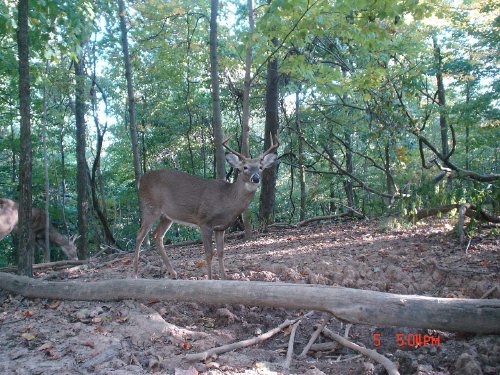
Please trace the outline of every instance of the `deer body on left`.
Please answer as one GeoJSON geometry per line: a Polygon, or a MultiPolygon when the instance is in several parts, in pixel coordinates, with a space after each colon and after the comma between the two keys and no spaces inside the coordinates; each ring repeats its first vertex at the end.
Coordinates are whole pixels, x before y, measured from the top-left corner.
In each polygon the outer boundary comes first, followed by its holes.
{"type": "Polygon", "coordinates": [[[137,277],[139,256],[141,244],[155,221],[160,221],[153,233],[153,240],[171,277],[176,278],[177,274],[170,263],[163,244],[163,238],[173,222],[191,226],[196,226],[200,229],[208,270],[208,278],[212,280],[212,271],[211,264],[213,256],[212,238],[214,233],[219,264],[219,274],[221,279],[225,279],[225,274],[223,257],[224,249],[224,232],[249,205],[261,181],[261,174],[264,169],[270,167],[275,162],[277,155],[271,152],[278,147],[278,143],[274,144],[264,153],[257,158],[251,159],[229,148],[226,140],[223,145],[232,152],[226,154],[226,160],[239,171],[236,181],[232,183],[220,180],[209,180],[178,171],[166,169],[152,171],[146,174],[141,178],[139,188],[139,198],[142,217],[141,226],[137,234],[134,261],[134,276],[137,277]]]}
{"type": "MultiPolygon", "coordinates": [[[[17,230],[18,218],[18,203],[10,199],[4,198],[0,198],[0,240],[1,240],[10,233],[17,230]]],[[[49,238],[50,242],[59,246],[68,259],[77,260],[77,249],[74,243],[76,238],[72,238],[68,239],[57,232],[55,228],[50,224],[49,231],[49,238]]],[[[46,216],[44,211],[38,208],[32,208],[32,229],[36,243],[43,248],[45,244],[44,240],[45,236],[46,216]]]]}

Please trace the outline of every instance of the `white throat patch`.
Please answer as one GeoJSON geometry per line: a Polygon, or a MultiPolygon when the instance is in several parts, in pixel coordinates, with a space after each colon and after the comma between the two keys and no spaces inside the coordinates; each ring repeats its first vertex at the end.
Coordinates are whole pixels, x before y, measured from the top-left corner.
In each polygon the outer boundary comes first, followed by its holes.
{"type": "Polygon", "coordinates": [[[246,182],[245,185],[245,189],[249,192],[255,192],[257,190],[258,186],[258,184],[255,184],[250,182],[246,182]]]}

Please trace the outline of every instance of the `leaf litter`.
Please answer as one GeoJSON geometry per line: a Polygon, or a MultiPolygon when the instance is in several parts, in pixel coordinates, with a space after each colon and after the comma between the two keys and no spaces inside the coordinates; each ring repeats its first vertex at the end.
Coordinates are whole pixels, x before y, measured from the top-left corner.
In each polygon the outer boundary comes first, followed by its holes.
{"type": "MultiPolygon", "coordinates": [[[[282,374],[287,349],[289,329],[256,346],[222,354],[199,363],[186,362],[185,355],[253,337],[278,326],[285,320],[296,318],[300,311],[254,306],[150,301],[146,303],[132,300],[112,302],[60,301],[27,298],[0,291],[0,374],[186,374],[282,374]]],[[[445,220],[430,220],[408,228],[388,230],[381,221],[354,221],[330,223],[290,229],[279,229],[256,235],[252,241],[227,240],[225,255],[226,273],[232,280],[304,283],[348,287],[394,293],[457,298],[499,298],[499,239],[485,230],[473,239],[468,253],[460,246],[452,226],[445,220]]],[[[355,325],[349,328],[349,340],[385,355],[398,365],[400,374],[500,374],[500,338],[494,335],[471,335],[396,327],[355,325]],[[440,338],[439,345],[407,345],[398,347],[397,334],[410,335],[433,335],[440,338]],[[375,347],[375,333],[381,339],[380,346],[375,347]]],[[[298,326],[295,338],[295,355],[288,370],[292,373],[315,375],[328,374],[384,374],[385,370],[378,364],[340,345],[328,345],[329,339],[321,335],[317,340],[318,350],[310,350],[305,357],[298,357],[324,315],[318,311],[298,326]],[[320,350],[321,344],[330,350],[320,350]]],[[[107,256],[93,260],[90,264],[60,271],[37,271],[34,277],[51,280],[91,281],[130,277],[132,273],[132,253],[107,256]]],[[[201,245],[168,247],[167,251],[180,278],[191,280],[207,278],[201,245]]],[[[167,277],[161,259],[156,251],[145,251],[141,257],[141,277],[153,279],[167,277]]],[[[347,325],[332,318],[326,326],[342,335],[347,325]]]]}

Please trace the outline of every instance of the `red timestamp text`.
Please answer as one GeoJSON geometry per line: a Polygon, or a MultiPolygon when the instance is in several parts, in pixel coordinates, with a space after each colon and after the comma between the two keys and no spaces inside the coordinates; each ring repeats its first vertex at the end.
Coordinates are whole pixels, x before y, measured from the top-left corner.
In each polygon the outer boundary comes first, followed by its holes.
{"type": "MultiPolygon", "coordinates": [[[[415,334],[397,333],[394,337],[395,342],[398,347],[402,347],[406,346],[409,347],[432,346],[441,346],[441,339],[439,335],[435,336],[433,335],[421,334],[419,333],[415,334]]],[[[382,342],[381,334],[376,332],[373,336],[374,344],[373,342],[374,347],[379,347],[382,342]]]]}

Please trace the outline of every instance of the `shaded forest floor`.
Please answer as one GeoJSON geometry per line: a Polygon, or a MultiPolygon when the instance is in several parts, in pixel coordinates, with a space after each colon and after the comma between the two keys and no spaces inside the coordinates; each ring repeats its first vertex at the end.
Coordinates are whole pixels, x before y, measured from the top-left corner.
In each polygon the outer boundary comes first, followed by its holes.
{"type": "MultiPolygon", "coordinates": [[[[238,305],[210,305],[195,303],[168,303],[153,301],[89,302],[28,299],[0,291],[0,374],[145,374],[152,373],[188,375],[200,373],[215,374],[281,374],[289,338],[288,331],[277,335],[258,346],[227,353],[203,363],[189,363],[183,358],[186,354],[245,339],[278,326],[282,322],[306,312],[238,305]]],[[[226,244],[225,264],[228,278],[235,280],[325,284],[395,293],[458,298],[480,298],[490,291],[487,298],[499,298],[500,238],[489,234],[492,230],[483,230],[472,240],[467,252],[459,245],[452,225],[444,220],[434,220],[404,229],[388,229],[379,221],[352,221],[311,226],[298,229],[280,229],[256,236],[252,241],[228,240],[226,244]]],[[[368,348],[375,349],[397,363],[401,374],[500,374],[500,336],[483,336],[393,327],[354,325],[349,331],[349,339],[368,348]],[[439,344],[419,346],[410,340],[418,334],[438,336],[439,344]],[[404,334],[405,345],[399,347],[396,334],[404,334]],[[375,347],[374,333],[380,340],[380,346],[375,347]]],[[[292,373],[323,374],[385,374],[383,368],[366,357],[340,346],[333,350],[312,352],[302,359],[293,359],[290,369],[292,373]]],[[[95,259],[90,264],[57,271],[37,271],[34,277],[50,280],[71,280],[86,281],[130,277],[132,269],[132,254],[118,254],[95,259]]],[[[181,279],[204,279],[206,272],[201,245],[166,248],[181,279]]],[[[143,278],[159,278],[165,276],[159,253],[147,250],[141,256],[140,271],[143,278]]],[[[295,353],[301,353],[322,314],[318,312],[300,322],[295,339],[295,353]]],[[[332,318],[328,325],[329,329],[343,335],[346,325],[332,318]]],[[[321,336],[319,342],[330,341],[321,336]]],[[[215,260],[216,278],[218,267],[215,260]]]]}

